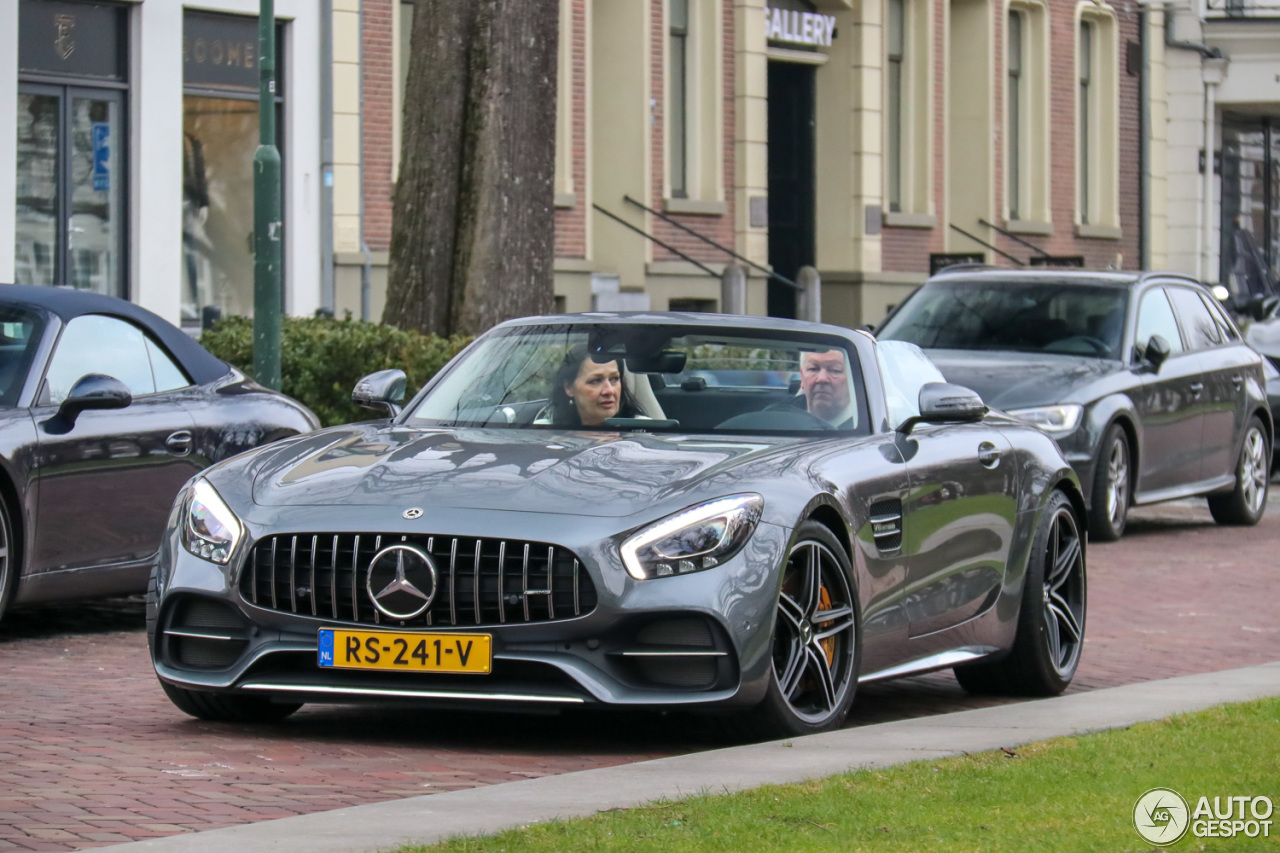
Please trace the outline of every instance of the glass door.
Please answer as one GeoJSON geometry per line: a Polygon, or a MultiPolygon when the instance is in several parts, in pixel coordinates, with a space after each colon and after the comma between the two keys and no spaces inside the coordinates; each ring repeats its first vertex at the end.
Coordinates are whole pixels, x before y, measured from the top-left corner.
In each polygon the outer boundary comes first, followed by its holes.
{"type": "Polygon", "coordinates": [[[121,92],[58,86],[24,85],[19,88],[18,131],[16,278],[19,283],[66,285],[124,298],[124,159],[123,97],[121,92]]]}
{"type": "Polygon", "coordinates": [[[48,88],[24,87],[19,93],[17,126],[16,253],[15,279],[17,283],[51,285],[61,280],[62,269],[58,223],[62,217],[59,199],[59,153],[62,147],[61,98],[48,88]]]}
{"type": "Polygon", "coordinates": [[[1221,227],[1220,280],[1231,292],[1236,308],[1241,309],[1249,300],[1276,292],[1280,244],[1277,231],[1277,197],[1280,186],[1276,176],[1277,153],[1275,129],[1268,120],[1226,119],[1222,125],[1221,192],[1221,227]]]}

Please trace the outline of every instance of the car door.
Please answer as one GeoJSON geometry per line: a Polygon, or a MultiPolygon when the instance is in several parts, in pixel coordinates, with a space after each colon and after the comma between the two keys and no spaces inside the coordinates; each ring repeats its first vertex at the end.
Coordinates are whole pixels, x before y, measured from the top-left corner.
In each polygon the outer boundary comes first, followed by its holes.
{"type": "MultiPolygon", "coordinates": [[[[1013,446],[992,424],[980,423],[918,426],[907,436],[895,433],[895,444],[908,472],[908,491],[902,503],[903,555],[906,565],[903,602],[911,637],[923,637],[963,623],[984,611],[996,598],[1003,583],[1016,516],[1016,472],[1005,461],[1013,446]]],[[[919,389],[926,383],[944,381],[941,373],[914,344],[884,340],[878,344],[891,427],[918,413],[919,389]]]]}
{"type": "Polygon", "coordinates": [[[1235,336],[1235,341],[1229,339],[1227,329],[1219,320],[1200,289],[1187,286],[1175,286],[1168,289],[1190,348],[1201,362],[1202,380],[1206,401],[1199,480],[1205,481],[1233,476],[1236,450],[1248,416],[1246,376],[1257,356],[1235,336]]]}
{"type": "Polygon", "coordinates": [[[1142,441],[1137,453],[1137,479],[1135,493],[1139,499],[1149,499],[1161,492],[1172,491],[1199,480],[1205,411],[1208,400],[1199,356],[1187,351],[1166,287],[1157,284],[1143,292],[1140,298],[1135,336],[1136,353],[1131,354],[1133,368],[1142,373],[1142,387],[1135,392],[1135,405],[1142,423],[1142,441]],[[1154,335],[1164,338],[1170,349],[1170,355],[1158,366],[1152,365],[1142,357],[1154,335]]]}
{"type": "Polygon", "coordinates": [[[996,428],[982,423],[921,426],[903,440],[911,484],[904,510],[906,540],[909,544],[906,607],[912,638],[929,635],[960,624],[980,614],[995,601],[1004,580],[1016,516],[1016,477],[1011,465],[1005,464],[1013,446],[996,428]]]}
{"type": "Polygon", "coordinates": [[[176,364],[142,329],[123,319],[104,315],[84,315],[71,319],[61,332],[49,362],[36,406],[31,411],[39,435],[35,463],[38,493],[36,526],[32,540],[32,567],[36,572],[143,562],[157,549],[172,502],[182,485],[200,466],[190,456],[193,422],[180,400],[189,381],[176,364]],[[90,373],[109,375],[126,384],[134,398],[124,409],[81,412],[69,430],[54,415],[76,381],[90,373]]]}

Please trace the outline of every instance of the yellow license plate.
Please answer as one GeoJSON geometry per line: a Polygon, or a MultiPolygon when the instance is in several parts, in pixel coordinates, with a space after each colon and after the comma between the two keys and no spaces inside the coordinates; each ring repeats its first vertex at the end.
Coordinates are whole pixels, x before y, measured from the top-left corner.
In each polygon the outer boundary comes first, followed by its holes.
{"type": "Polygon", "coordinates": [[[481,634],[394,632],[321,628],[319,632],[318,663],[320,667],[390,671],[489,674],[492,668],[491,635],[481,634]]]}

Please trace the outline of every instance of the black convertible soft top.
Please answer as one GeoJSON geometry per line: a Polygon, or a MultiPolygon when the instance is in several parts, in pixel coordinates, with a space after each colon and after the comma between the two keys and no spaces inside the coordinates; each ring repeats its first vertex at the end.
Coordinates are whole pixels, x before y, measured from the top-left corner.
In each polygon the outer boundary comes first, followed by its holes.
{"type": "Polygon", "coordinates": [[[204,384],[218,379],[230,372],[230,367],[207,351],[196,341],[181,330],[157,315],[128,301],[91,292],[64,287],[3,284],[0,288],[0,301],[19,304],[48,312],[60,317],[64,322],[81,315],[92,314],[110,315],[127,320],[148,330],[155,338],[180,364],[195,383],[204,384]]]}

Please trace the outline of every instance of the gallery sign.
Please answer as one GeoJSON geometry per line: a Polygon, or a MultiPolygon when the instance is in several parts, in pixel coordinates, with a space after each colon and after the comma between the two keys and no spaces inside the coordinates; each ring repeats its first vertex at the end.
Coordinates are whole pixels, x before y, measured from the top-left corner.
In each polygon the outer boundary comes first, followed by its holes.
{"type": "Polygon", "coordinates": [[[836,20],[835,16],[791,8],[782,8],[768,5],[765,10],[766,20],[766,37],[770,42],[786,45],[810,47],[830,47],[835,34],[836,20]]]}

